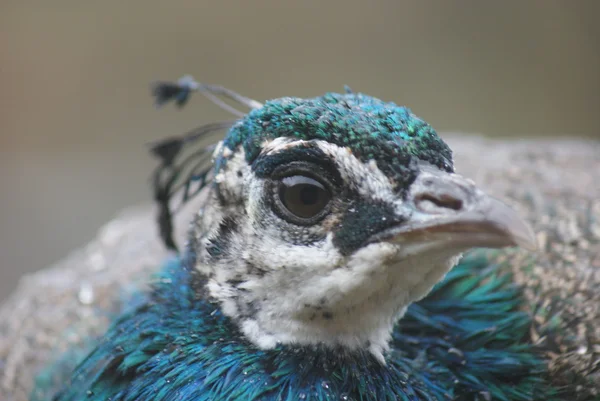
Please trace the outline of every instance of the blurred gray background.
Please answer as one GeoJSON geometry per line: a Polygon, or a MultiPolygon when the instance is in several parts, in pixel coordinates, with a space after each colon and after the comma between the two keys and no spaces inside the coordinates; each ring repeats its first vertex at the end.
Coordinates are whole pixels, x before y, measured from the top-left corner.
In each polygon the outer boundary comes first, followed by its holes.
{"type": "Polygon", "coordinates": [[[199,96],[183,111],[153,109],[147,85],[155,79],[175,79],[187,72],[203,82],[222,84],[259,100],[284,96],[314,96],[350,85],[353,89],[407,106],[440,131],[457,131],[518,138],[533,136],[599,136],[600,126],[600,0],[446,1],[322,1],[160,1],[142,0],[85,2],[72,0],[3,0],[0,5],[0,301],[15,288],[19,276],[53,263],[91,239],[99,227],[126,206],[150,201],[148,178],[155,163],[147,153],[146,142],[228,116],[199,96]]]}

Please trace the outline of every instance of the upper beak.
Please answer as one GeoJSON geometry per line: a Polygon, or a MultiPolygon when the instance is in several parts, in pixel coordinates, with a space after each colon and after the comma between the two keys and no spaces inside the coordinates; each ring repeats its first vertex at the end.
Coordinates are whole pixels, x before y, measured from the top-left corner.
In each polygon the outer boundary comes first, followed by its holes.
{"type": "Polygon", "coordinates": [[[396,242],[434,242],[459,248],[483,247],[496,248],[518,246],[531,250],[536,250],[536,241],[532,229],[517,213],[502,202],[487,195],[477,188],[472,181],[468,180],[457,174],[451,174],[431,168],[423,169],[413,184],[407,200],[411,203],[414,211],[408,220],[374,236],[372,240],[379,241],[384,240],[396,242]]]}

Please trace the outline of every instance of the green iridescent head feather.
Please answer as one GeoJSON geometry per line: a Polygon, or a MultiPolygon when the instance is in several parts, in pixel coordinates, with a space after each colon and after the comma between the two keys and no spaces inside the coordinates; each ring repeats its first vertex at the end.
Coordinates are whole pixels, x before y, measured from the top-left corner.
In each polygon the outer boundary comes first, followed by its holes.
{"type": "Polygon", "coordinates": [[[253,110],[242,120],[233,126],[224,140],[224,145],[233,151],[240,145],[244,147],[247,162],[251,163],[259,154],[265,141],[281,137],[299,140],[323,140],[336,145],[349,148],[356,157],[364,162],[374,160],[378,166],[388,177],[393,178],[399,188],[405,188],[410,185],[416,176],[417,162],[423,161],[449,172],[453,171],[451,150],[436,133],[430,125],[416,116],[407,108],[388,103],[364,94],[346,94],[328,93],[323,96],[310,99],[292,98],[286,97],[266,102],[262,108],[253,110]]]}

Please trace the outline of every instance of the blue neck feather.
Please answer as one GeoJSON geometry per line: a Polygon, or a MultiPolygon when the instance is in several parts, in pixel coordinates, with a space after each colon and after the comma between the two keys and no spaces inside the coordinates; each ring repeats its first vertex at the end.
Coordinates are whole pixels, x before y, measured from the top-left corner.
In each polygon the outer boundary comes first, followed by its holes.
{"type": "Polygon", "coordinates": [[[179,260],[170,260],[157,278],[154,289],[140,305],[125,313],[115,322],[90,355],[76,369],[68,386],[53,400],[199,400],[505,400],[549,399],[552,390],[543,377],[544,366],[527,340],[528,316],[516,310],[519,303],[518,290],[509,284],[509,276],[498,276],[498,266],[489,266],[484,254],[473,254],[453,269],[425,300],[411,306],[393,334],[392,350],[386,357],[387,365],[382,365],[366,352],[317,347],[281,346],[273,350],[261,350],[246,341],[235,326],[204,293],[205,279],[179,260]]]}

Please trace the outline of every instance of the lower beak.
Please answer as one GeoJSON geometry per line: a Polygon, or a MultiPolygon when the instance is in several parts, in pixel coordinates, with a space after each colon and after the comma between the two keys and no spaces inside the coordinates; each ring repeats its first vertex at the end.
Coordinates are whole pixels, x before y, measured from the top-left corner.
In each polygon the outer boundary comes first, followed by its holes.
{"type": "Polygon", "coordinates": [[[532,251],[536,249],[536,241],[532,229],[515,211],[502,202],[487,195],[480,190],[470,181],[456,174],[451,174],[431,169],[422,172],[411,188],[409,198],[415,210],[409,219],[400,225],[389,228],[373,237],[374,241],[406,242],[410,243],[421,242],[436,242],[459,248],[483,247],[496,248],[519,246],[532,251]]]}

